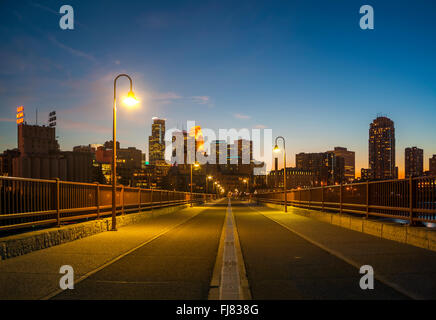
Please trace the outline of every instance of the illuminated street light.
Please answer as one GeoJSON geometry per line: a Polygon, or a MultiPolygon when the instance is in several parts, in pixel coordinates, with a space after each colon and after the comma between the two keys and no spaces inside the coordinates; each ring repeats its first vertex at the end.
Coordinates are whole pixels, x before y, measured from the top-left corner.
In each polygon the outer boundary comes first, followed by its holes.
{"type": "Polygon", "coordinates": [[[210,175],[208,176],[206,176],[206,182],[205,193],[209,192],[208,191],[208,180],[212,180],[214,178],[210,175]]]}
{"type": "Polygon", "coordinates": [[[283,173],[284,178],[284,183],[283,187],[284,193],[284,202],[285,212],[287,212],[287,197],[286,190],[287,192],[286,181],[286,157],[285,140],[282,136],[278,136],[275,140],[275,146],[273,150],[276,153],[280,152],[280,148],[278,146],[278,139],[282,139],[283,143],[283,164],[284,170],[283,168],[284,174],[283,173]]]}
{"type": "Polygon", "coordinates": [[[123,101],[127,106],[131,107],[139,103],[139,102],[135,96],[133,92],[134,91],[129,91],[128,95],[127,96],[123,101]]]}
{"type": "Polygon", "coordinates": [[[245,192],[248,192],[248,180],[247,179],[243,179],[243,183],[246,185],[245,192]]]}
{"type": "Polygon", "coordinates": [[[128,106],[132,106],[138,103],[138,101],[135,96],[132,89],[132,80],[130,76],[126,74],[119,74],[114,80],[114,89],[113,112],[113,148],[112,171],[112,227],[111,231],[116,231],[116,178],[117,180],[116,173],[116,160],[117,156],[116,151],[117,151],[116,146],[116,86],[117,80],[121,77],[127,77],[130,82],[130,90],[127,96],[124,101],[128,106]]]}
{"type": "Polygon", "coordinates": [[[273,147],[273,151],[276,153],[279,153],[280,151],[280,149],[277,144],[276,144],[274,148],[273,147]]]}

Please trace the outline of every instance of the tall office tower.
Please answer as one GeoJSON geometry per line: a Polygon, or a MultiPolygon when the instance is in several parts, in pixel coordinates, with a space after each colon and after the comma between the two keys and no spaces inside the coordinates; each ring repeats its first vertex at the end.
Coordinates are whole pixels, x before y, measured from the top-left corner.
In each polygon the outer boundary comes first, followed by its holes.
{"type": "Polygon", "coordinates": [[[383,116],[379,116],[370,124],[369,135],[369,165],[373,175],[374,179],[378,180],[389,179],[394,179],[398,178],[398,169],[395,164],[395,133],[394,122],[388,118],[383,116]]]}
{"type": "Polygon", "coordinates": [[[415,177],[422,176],[423,174],[423,149],[421,149],[416,147],[412,147],[410,148],[406,148],[405,151],[405,176],[406,178],[411,177],[415,177]]]}
{"type": "Polygon", "coordinates": [[[153,117],[152,129],[152,133],[149,137],[149,160],[150,164],[155,164],[160,161],[164,161],[165,151],[165,119],[161,119],[156,117],[153,117]]]}
{"type": "Polygon", "coordinates": [[[337,155],[333,152],[323,152],[321,153],[300,153],[296,155],[296,165],[297,169],[307,170],[313,173],[313,186],[330,185],[344,182],[345,178],[344,174],[345,170],[345,161],[343,157],[337,155]]]}
{"type": "Polygon", "coordinates": [[[211,155],[215,155],[213,160],[211,161],[215,160],[215,164],[219,165],[223,165],[227,164],[227,144],[226,140],[215,140],[211,142],[211,155]]]}
{"type": "Polygon", "coordinates": [[[178,131],[174,131],[172,134],[172,158],[171,163],[180,165],[181,164],[187,164],[188,162],[188,134],[186,130],[180,130],[178,131]]]}
{"type": "Polygon", "coordinates": [[[326,173],[324,169],[324,165],[325,153],[305,153],[301,152],[303,153],[296,154],[296,166],[298,169],[307,170],[313,173],[314,185],[327,185],[326,173]]]}
{"type": "Polygon", "coordinates": [[[239,139],[238,140],[234,142],[237,146],[238,154],[238,165],[249,165],[252,163],[253,159],[253,141],[251,140],[239,139]]]}
{"type": "Polygon", "coordinates": [[[429,159],[429,170],[432,175],[436,175],[436,155],[433,155],[432,158],[429,159]]]}
{"type": "Polygon", "coordinates": [[[344,160],[344,171],[345,181],[351,183],[355,178],[355,152],[353,151],[348,151],[347,148],[339,147],[335,147],[333,151],[328,151],[332,153],[333,153],[338,157],[342,157],[344,160]]]}

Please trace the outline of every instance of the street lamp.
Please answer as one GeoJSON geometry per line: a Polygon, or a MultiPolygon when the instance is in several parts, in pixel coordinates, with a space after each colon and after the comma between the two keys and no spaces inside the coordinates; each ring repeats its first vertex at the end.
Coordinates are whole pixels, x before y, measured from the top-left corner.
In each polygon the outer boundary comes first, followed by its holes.
{"type": "Polygon", "coordinates": [[[208,176],[206,176],[206,184],[205,193],[209,192],[208,191],[208,180],[212,180],[214,178],[210,175],[208,176]]]}
{"type": "Polygon", "coordinates": [[[197,167],[201,166],[200,165],[196,160],[193,165],[191,162],[190,169],[190,181],[191,179],[190,188],[190,205],[192,208],[193,204],[192,193],[193,175],[193,166],[197,168],[197,167]]]}
{"type": "Polygon", "coordinates": [[[243,183],[246,185],[245,192],[248,192],[248,180],[247,179],[243,179],[243,183]]]}
{"type": "Polygon", "coordinates": [[[130,90],[127,96],[124,100],[124,103],[129,106],[133,106],[139,102],[136,98],[133,92],[132,87],[132,80],[130,76],[126,74],[119,74],[114,80],[114,89],[113,112],[113,148],[112,171],[112,227],[111,231],[116,231],[116,178],[117,180],[116,173],[116,86],[117,80],[121,77],[127,77],[130,82],[130,90]]]}
{"type": "Polygon", "coordinates": [[[285,212],[287,212],[287,197],[286,190],[287,192],[286,181],[286,157],[285,140],[282,136],[278,136],[275,140],[275,146],[273,150],[276,153],[280,152],[280,148],[278,146],[278,139],[282,139],[283,143],[283,152],[284,160],[283,164],[284,168],[284,184],[283,188],[284,192],[284,200],[285,212]]]}

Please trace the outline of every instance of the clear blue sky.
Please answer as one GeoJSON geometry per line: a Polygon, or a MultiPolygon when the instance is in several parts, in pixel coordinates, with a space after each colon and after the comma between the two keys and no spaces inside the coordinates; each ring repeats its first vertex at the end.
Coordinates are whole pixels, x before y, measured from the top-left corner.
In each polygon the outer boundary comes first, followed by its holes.
{"type": "MultiPolygon", "coordinates": [[[[430,155],[436,154],[436,40],[436,3],[431,0],[399,1],[334,0],[268,1],[111,1],[107,0],[27,1],[0,0],[0,150],[16,147],[15,107],[24,104],[27,122],[34,123],[36,107],[41,121],[46,121],[49,111],[58,110],[58,134],[62,150],[69,150],[75,145],[103,142],[111,138],[112,80],[117,73],[126,72],[133,76],[135,89],[142,102],[139,109],[128,111],[120,106],[118,136],[123,147],[134,146],[146,151],[152,116],[167,117],[169,129],[193,119],[202,127],[215,128],[273,128],[273,134],[286,136],[289,161],[294,165],[295,153],[325,151],[340,145],[356,151],[357,167],[367,167],[368,125],[380,112],[395,120],[397,144],[397,164],[402,172],[404,165],[404,147],[415,145],[424,148],[426,169],[430,155]],[[59,7],[64,4],[72,5],[75,11],[75,30],[65,32],[59,28],[59,7]],[[362,31],[359,27],[359,7],[365,4],[373,5],[375,13],[375,30],[362,31]]],[[[127,92],[127,80],[122,80],[119,92],[127,92]]]]}

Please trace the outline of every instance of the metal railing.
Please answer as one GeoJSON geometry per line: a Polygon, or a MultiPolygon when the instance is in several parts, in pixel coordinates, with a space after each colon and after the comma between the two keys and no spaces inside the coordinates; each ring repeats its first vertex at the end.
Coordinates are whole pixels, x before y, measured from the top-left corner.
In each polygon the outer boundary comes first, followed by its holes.
{"type": "MultiPolygon", "coordinates": [[[[287,191],[287,204],[314,209],[327,210],[364,215],[365,217],[374,216],[405,220],[412,224],[417,221],[424,222],[436,222],[436,177],[420,177],[398,180],[394,180],[367,182],[352,184],[337,185],[306,189],[296,189],[287,191]]],[[[279,204],[284,204],[284,191],[279,192],[278,191],[261,193],[255,195],[258,201],[279,204]]]]}
{"type": "MultiPolygon", "coordinates": [[[[0,176],[0,231],[31,227],[39,225],[60,225],[64,222],[69,222],[89,218],[99,218],[111,215],[112,203],[112,186],[108,185],[51,180],[33,179],[0,176]]],[[[136,212],[146,209],[158,208],[198,202],[203,202],[215,199],[215,194],[193,193],[190,200],[190,192],[185,192],[127,187],[119,185],[116,192],[117,214],[136,212]]]]}

